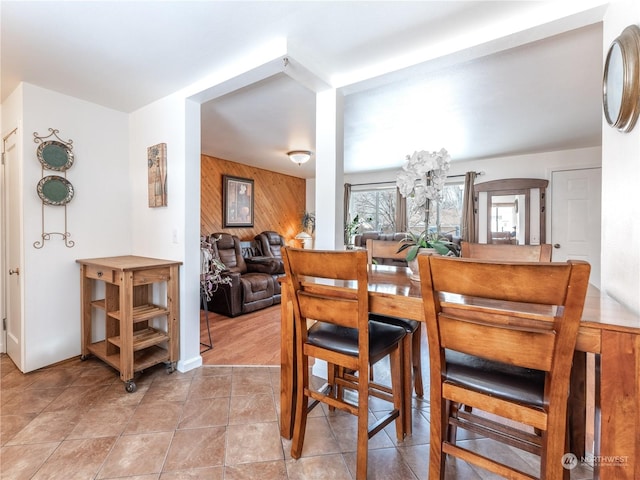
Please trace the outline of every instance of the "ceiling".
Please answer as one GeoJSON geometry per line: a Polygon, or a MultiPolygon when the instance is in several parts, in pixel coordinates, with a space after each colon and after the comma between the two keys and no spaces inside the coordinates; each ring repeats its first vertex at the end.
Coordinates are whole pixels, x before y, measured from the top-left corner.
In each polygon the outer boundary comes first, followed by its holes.
{"type": "MultiPolygon", "coordinates": [[[[217,77],[260,49],[279,44],[285,57],[304,67],[317,84],[335,87],[344,98],[344,152],[345,174],[399,167],[405,155],[415,150],[448,148],[454,161],[596,146],[601,143],[602,18],[607,2],[586,0],[560,2],[504,1],[339,2],[219,1],[1,1],[1,93],[3,101],[22,81],[128,113],[209,77],[217,77]]],[[[315,177],[317,158],[300,167],[286,159],[288,149],[315,149],[315,92],[285,69],[202,104],[202,153],[305,178],[315,177]]]]}

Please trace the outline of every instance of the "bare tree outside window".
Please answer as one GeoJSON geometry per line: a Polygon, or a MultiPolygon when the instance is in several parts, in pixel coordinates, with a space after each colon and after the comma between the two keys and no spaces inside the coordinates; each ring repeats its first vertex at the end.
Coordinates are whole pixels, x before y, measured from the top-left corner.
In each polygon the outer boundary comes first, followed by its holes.
{"type": "Polygon", "coordinates": [[[373,230],[385,233],[391,233],[395,231],[395,222],[396,200],[395,188],[387,188],[383,189],[374,189],[368,190],[352,191],[351,197],[350,214],[353,219],[357,214],[362,218],[372,219],[367,223],[370,223],[373,230]]]}
{"type": "MultiPolygon", "coordinates": [[[[438,202],[433,202],[430,213],[428,232],[435,233],[450,234],[454,236],[460,236],[461,230],[462,207],[464,184],[446,184],[442,191],[442,199],[438,202]]],[[[407,209],[409,213],[408,226],[409,230],[415,233],[419,233],[426,230],[425,225],[425,220],[421,211],[416,212],[412,205],[412,197],[407,197],[407,209]]]]}
{"type": "Polygon", "coordinates": [[[438,217],[440,228],[440,233],[445,234],[450,234],[456,237],[461,237],[461,226],[464,188],[464,184],[450,184],[445,186],[443,190],[443,200],[438,205],[438,217]]]}

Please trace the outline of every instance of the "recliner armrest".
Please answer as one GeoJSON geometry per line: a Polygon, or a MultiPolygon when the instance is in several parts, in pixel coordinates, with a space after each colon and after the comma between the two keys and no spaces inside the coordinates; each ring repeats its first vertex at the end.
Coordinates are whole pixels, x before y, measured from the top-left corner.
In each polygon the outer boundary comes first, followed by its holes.
{"type": "Polygon", "coordinates": [[[221,274],[222,278],[223,277],[231,278],[231,286],[235,286],[239,285],[240,281],[241,274],[240,272],[225,271],[221,272],[221,274]]]}
{"type": "Polygon", "coordinates": [[[250,272],[260,273],[275,274],[279,271],[282,261],[274,257],[268,257],[262,256],[260,257],[256,257],[246,258],[245,262],[247,266],[247,271],[250,272]]]}

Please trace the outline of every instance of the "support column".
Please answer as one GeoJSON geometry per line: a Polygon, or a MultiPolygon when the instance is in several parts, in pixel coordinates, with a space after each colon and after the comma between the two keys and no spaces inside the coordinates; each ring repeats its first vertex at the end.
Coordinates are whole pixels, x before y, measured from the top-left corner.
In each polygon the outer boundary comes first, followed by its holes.
{"type": "Polygon", "coordinates": [[[316,211],[316,226],[315,249],[340,249],[344,248],[343,221],[344,149],[343,106],[343,95],[334,88],[316,93],[316,195],[315,199],[316,211]]]}

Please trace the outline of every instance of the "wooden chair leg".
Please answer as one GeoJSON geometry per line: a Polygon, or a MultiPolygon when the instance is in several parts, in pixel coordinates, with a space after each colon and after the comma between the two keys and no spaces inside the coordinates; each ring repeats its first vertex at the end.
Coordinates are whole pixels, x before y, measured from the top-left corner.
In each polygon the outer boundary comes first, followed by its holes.
{"type": "Polygon", "coordinates": [[[424,392],[422,374],[421,353],[422,335],[423,324],[420,324],[417,330],[412,335],[412,355],[413,377],[414,387],[417,398],[423,398],[424,392]]]}
{"type": "MultiPolygon", "coordinates": [[[[448,424],[448,407],[439,394],[435,396],[432,391],[431,400],[431,416],[432,422],[430,428],[430,450],[429,473],[428,478],[431,480],[443,480],[445,473],[446,454],[443,453],[442,448],[443,440],[448,424]]],[[[432,385],[431,388],[438,388],[438,385],[432,385]]]]}
{"type": "Polygon", "coordinates": [[[402,411],[404,419],[403,420],[403,428],[406,435],[412,435],[412,341],[410,335],[406,335],[402,341],[401,346],[402,354],[402,390],[403,402],[402,411]]]}
{"type": "MultiPolygon", "coordinates": [[[[565,412],[563,420],[560,424],[565,430],[564,441],[560,442],[554,432],[548,430],[542,433],[542,451],[544,452],[541,458],[540,469],[540,477],[549,480],[561,480],[567,478],[565,475],[568,470],[562,465],[562,458],[569,445],[569,435],[567,431],[568,423],[566,412],[565,412]]],[[[550,413],[548,423],[552,424],[557,424],[550,413]]]]}
{"type": "MultiPolygon", "coordinates": [[[[398,410],[400,416],[395,420],[397,441],[403,441],[407,433],[406,420],[407,416],[411,422],[410,408],[406,412],[406,402],[407,390],[405,390],[406,383],[404,379],[407,368],[404,362],[402,348],[397,348],[390,355],[391,385],[392,385],[394,409],[398,410]]],[[[410,383],[408,393],[411,394],[410,383]]]]}
{"type": "MultiPolygon", "coordinates": [[[[327,364],[327,381],[331,388],[331,393],[334,398],[342,399],[342,389],[335,381],[336,376],[343,377],[344,372],[344,368],[333,364],[327,364]]],[[[335,407],[329,406],[329,411],[336,411],[335,407]]]]}
{"type": "Polygon", "coordinates": [[[296,408],[291,449],[291,456],[296,459],[301,457],[302,452],[306,428],[308,408],[307,410],[308,398],[303,392],[309,387],[308,357],[302,355],[298,357],[298,380],[296,392],[296,404],[299,408],[296,408]]]}
{"type": "Polygon", "coordinates": [[[366,480],[367,476],[368,448],[368,409],[369,391],[368,372],[361,372],[358,384],[358,413],[357,426],[356,477],[357,480],[366,480]]]}
{"type": "MultiPolygon", "coordinates": [[[[571,452],[572,437],[569,428],[569,421],[568,419],[565,437],[565,452],[571,452]]],[[[563,480],[570,480],[570,470],[566,468],[563,468],[563,480]]],[[[584,454],[580,455],[584,457],[584,454]]],[[[566,416],[569,418],[569,415],[566,416]]]]}
{"type": "Polygon", "coordinates": [[[457,435],[457,426],[449,423],[447,419],[456,417],[459,409],[460,405],[454,402],[447,402],[448,413],[447,416],[446,437],[448,442],[454,444],[456,443],[457,435]]]}

